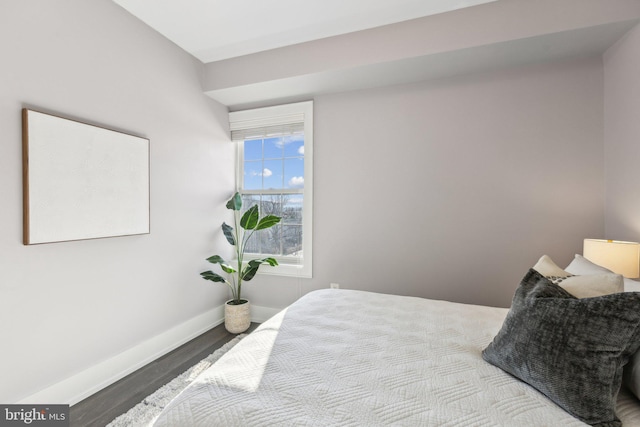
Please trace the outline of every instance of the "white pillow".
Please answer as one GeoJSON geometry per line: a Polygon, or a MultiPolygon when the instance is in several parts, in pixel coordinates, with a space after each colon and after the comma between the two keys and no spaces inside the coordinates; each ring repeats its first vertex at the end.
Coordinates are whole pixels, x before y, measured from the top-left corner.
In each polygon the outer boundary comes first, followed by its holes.
{"type": "Polygon", "coordinates": [[[623,276],[609,272],[604,274],[574,275],[560,268],[547,255],[543,255],[533,268],[552,282],[560,286],[573,295],[578,298],[587,298],[596,297],[609,294],[623,292],[624,287],[623,276]]]}
{"type": "MultiPolygon", "coordinates": [[[[583,255],[576,254],[573,261],[567,266],[565,270],[570,273],[576,275],[587,275],[607,273],[612,273],[611,271],[590,261],[582,256],[583,255]]],[[[623,287],[625,292],[640,292],[640,282],[627,278],[623,278],[623,287]]]]}
{"type": "Polygon", "coordinates": [[[640,282],[631,279],[625,278],[624,279],[624,291],[627,292],[640,292],[640,282]]]}
{"type": "Polygon", "coordinates": [[[565,270],[570,273],[574,275],[587,275],[609,273],[613,273],[612,271],[607,269],[592,262],[582,256],[583,255],[576,254],[573,261],[567,266],[565,270]]]}

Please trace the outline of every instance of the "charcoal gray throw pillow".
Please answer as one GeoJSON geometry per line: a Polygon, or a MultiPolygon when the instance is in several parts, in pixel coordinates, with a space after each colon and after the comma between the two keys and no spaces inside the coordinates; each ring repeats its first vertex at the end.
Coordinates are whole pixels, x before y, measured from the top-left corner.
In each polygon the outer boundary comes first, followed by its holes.
{"type": "Polygon", "coordinates": [[[611,427],[622,425],[614,412],[621,383],[623,367],[640,345],[640,293],[620,293],[591,298],[578,299],[531,268],[523,279],[514,296],[511,308],[501,329],[492,342],[482,353],[485,360],[534,387],[576,418],[592,426],[611,427]]]}

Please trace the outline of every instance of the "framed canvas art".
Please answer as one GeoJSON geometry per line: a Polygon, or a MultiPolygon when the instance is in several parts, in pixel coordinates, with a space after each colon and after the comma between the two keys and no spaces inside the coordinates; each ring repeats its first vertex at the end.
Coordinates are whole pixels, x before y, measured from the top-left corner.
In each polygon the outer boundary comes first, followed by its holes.
{"type": "Polygon", "coordinates": [[[149,141],[148,139],[24,108],[22,112],[23,120],[23,174],[24,244],[29,245],[56,242],[142,234],[150,233],[149,162],[149,141]]]}

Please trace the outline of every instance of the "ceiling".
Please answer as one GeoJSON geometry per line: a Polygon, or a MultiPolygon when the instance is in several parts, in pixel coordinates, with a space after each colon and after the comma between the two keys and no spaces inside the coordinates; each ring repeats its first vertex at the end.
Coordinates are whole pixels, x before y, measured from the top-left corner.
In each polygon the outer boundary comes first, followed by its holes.
{"type": "Polygon", "coordinates": [[[496,0],[193,0],[113,0],[119,5],[204,63],[216,61],[324,38],[358,31],[491,2],[496,0]]]}
{"type": "Polygon", "coordinates": [[[465,74],[488,72],[532,64],[598,57],[640,21],[640,4],[635,0],[485,0],[112,0],[123,8],[204,63],[203,92],[232,111],[280,103],[312,99],[319,95],[424,81],[465,74]]]}

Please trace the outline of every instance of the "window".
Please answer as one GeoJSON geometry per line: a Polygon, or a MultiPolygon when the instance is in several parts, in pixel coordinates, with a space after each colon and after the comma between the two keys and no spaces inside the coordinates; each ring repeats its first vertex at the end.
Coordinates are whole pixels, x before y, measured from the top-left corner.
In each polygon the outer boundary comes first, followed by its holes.
{"type": "Polygon", "coordinates": [[[273,228],[263,230],[250,243],[247,252],[256,255],[273,256],[279,261],[280,266],[261,269],[259,273],[311,277],[312,272],[312,190],[313,102],[305,102],[229,113],[232,140],[238,144],[238,166],[237,187],[243,198],[243,209],[258,203],[261,215],[272,214],[282,217],[281,222],[273,228]]]}

